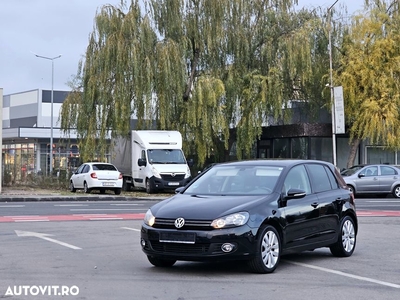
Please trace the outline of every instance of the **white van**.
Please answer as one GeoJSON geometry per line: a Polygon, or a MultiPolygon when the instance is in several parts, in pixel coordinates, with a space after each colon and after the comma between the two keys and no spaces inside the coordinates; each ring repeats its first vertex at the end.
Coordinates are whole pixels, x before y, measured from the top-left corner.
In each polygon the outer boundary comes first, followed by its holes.
{"type": "Polygon", "coordinates": [[[167,189],[175,189],[179,187],[184,186],[192,179],[190,169],[182,150],[182,137],[179,131],[146,130],[131,131],[131,139],[130,143],[122,140],[118,141],[115,146],[112,160],[114,165],[122,172],[123,176],[125,190],[130,190],[131,187],[141,188],[145,189],[149,193],[167,189]]]}

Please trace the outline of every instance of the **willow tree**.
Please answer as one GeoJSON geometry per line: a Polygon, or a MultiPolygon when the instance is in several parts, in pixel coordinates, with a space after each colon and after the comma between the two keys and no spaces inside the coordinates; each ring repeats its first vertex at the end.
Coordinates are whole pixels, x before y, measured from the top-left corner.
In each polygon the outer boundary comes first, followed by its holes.
{"type": "Polygon", "coordinates": [[[371,144],[382,145],[390,149],[400,149],[400,143],[400,34],[400,24],[399,5],[398,1],[392,1],[374,0],[376,1],[365,1],[370,10],[354,17],[350,32],[344,45],[344,54],[341,60],[341,67],[338,71],[338,79],[345,91],[345,111],[346,121],[349,127],[351,148],[347,166],[353,165],[357,149],[362,140],[368,139],[371,144]]]}
{"type": "Polygon", "coordinates": [[[109,133],[113,136],[127,136],[131,128],[131,118],[137,119],[136,129],[146,129],[155,127],[159,129],[176,129],[183,133],[186,149],[198,156],[198,164],[202,163],[213,154],[216,160],[222,160],[235,139],[238,158],[249,156],[253,145],[270,117],[281,118],[282,108],[287,100],[306,97],[312,89],[315,42],[314,30],[316,17],[313,13],[303,10],[298,12],[293,9],[294,0],[148,0],[141,5],[133,0],[128,8],[123,0],[120,6],[103,6],[96,15],[94,30],[90,37],[85,59],[82,65],[82,86],[63,103],[61,114],[61,127],[66,131],[76,127],[83,159],[88,159],[96,151],[101,154],[106,150],[105,139],[109,133]],[[231,128],[236,128],[236,137],[232,139],[231,128]]]}

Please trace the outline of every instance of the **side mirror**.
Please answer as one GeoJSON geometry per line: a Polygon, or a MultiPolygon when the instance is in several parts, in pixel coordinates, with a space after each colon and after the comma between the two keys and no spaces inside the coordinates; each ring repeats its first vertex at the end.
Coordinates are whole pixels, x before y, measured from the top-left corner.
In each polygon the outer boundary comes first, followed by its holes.
{"type": "Polygon", "coordinates": [[[184,189],[185,187],[184,186],[182,187],[176,188],[175,191],[176,194],[181,193],[184,189]]]}
{"type": "Polygon", "coordinates": [[[297,199],[302,198],[306,196],[306,192],[304,190],[295,188],[290,188],[287,193],[286,197],[284,198],[289,199],[297,199]]]}
{"type": "Polygon", "coordinates": [[[146,159],[142,158],[139,158],[138,161],[138,166],[144,166],[144,168],[147,164],[147,163],[146,159]]]}
{"type": "Polygon", "coordinates": [[[359,173],[361,174],[358,174],[359,179],[360,178],[365,177],[365,174],[363,173],[359,173]]]}

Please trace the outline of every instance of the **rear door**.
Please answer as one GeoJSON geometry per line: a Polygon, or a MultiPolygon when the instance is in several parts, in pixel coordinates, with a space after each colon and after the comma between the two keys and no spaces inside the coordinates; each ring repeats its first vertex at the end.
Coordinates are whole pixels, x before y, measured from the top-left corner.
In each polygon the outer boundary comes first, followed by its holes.
{"type": "Polygon", "coordinates": [[[324,241],[336,238],[339,225],[339,209],[341,212],[341,206],[349,197],[349,193],[348,193],[340,187],[339,183],[332,171],[329,167],[323,164],[316,164],[307,164],[307,169],[310,175],[313,192],[317,195],[318,201],[319,220],[317,222],[319,241],[324,241]]]}
{"type": "Polygon", "coordinates": [[[393,167],[389,166],[380,166],[380,176],[379,174],[380,190],[383,192],[391,193],[392,192],[392,188],[394,183],[399,181],[399,171],[393,167]]]}

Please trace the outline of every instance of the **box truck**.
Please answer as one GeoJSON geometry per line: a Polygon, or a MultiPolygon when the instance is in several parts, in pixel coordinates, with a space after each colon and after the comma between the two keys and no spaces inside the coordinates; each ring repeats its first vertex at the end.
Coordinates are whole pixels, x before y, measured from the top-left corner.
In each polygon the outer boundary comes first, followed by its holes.
{"type": "Polygon", "coordinates": [[[140,188],[145,189],[148,193],[152,193],[163,190],[173,190],[179,187],[184,186],[192,179],[189,166],[194,165],[192,160],[188,163],[182,150],[182,137],[179,131],[149,130],[133,130],[129,139],[120,138],[116,140],[112,148],[111,155],[111,161],[119,170],[123,175],[123,190],[129,190],[132,188],[140,188]]]}

